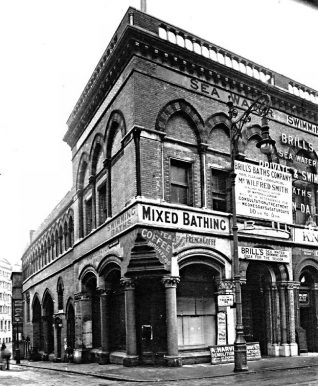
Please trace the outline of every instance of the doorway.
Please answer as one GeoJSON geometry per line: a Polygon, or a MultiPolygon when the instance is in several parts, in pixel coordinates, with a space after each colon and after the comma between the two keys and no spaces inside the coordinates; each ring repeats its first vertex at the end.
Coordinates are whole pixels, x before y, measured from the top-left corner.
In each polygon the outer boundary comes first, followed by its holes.
{"type": "Polygon", "coordinates": [[[265,292],[266,288],[270,288],[272,281],[268,267],[264,263],[258,262],[253,262],[249,264],[246,274],[246,285],[242,285],[242,300],[243,322],[245,338],[247,342],[259,342],[261,353],[263,355],[268,355],[267,343],[268,345],[267,336],[268,330],[271,330],[270,321],[266,315],[269,311],[268,306],[265,301],[265,292]]]}
{"type": "Polygon", "coordinates": [[[137,312],[136,319],[138,350],[142,364],[163,364],[167,347],[166,340],[166,323],[165,296],[164,287],[159,278],[147,278],[138,280],[136,288],[136,308],[137,312]]]}
{"type": "Polygon", "coordinates": [[[299,326],[298,335],[300,350],[304,349],[310,352],[318,352],[318,342],[317,319],[317,308],[316,303],[318,294],[314,284],[318,282],[318,273],[313,267],[306,267],[302,272],[300,276],[299,301],[299,326]],[[302,340],[301,335],[303,335],[302,340]]]}

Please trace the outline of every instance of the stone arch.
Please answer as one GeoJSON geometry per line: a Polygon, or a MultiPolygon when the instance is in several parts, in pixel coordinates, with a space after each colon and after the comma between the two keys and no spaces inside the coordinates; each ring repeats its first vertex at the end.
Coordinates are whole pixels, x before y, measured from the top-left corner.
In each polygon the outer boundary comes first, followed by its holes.
{"type": "Polygon", "coordinates": [[[103,258],[99,264],[96,271],[99,275],[103,275],[105,272],[109,272],[114,269],[118,269],[121,270],[121,263],[122,259],[121,259],[116,255],[111,254],[113,255],[108,255],[103,258]]]}
{"type": "Polygon", "coordinates": [[[220,273],[220,278],[225,278],[225,266],[226,262],[231,263],[230,258],[224,254],[212,248],[189,248],[179,252],[177,256],[177,261],[180,269],[188,265],[193,264],[201,263],[209,266],[214,269],[220,273]]]}
{"type": "Polygon", "coordinates": [[[49,289],[45,289],[42,300],[43,318],[42,316],[43,336],[43,349],[46,354],[50,354],[54,352],[54,298],[51,293],[49,289]]]}
{"type": "MultiPolygon", "coordinates": [[[[294,279],[297,281],[299,281],[302,271],[306,268],[310,268],[318,272],[318,262],[313,259],[307,259],[305,260],[304,260],[297,265],[294,270],[294,279]]],[[[318,283],[318,280],[317,281],[318,283]]]]}
{"type": "Polygon", "coordinates": [[[124,116],[120,110],[116,110],[111,113],[111,114],[106,127],[105,136],[106,155],[107,159],[111,159],[112,157],[112,150],[114,142],[117,133],[118,131],[121,135],[121,139],[122,138],[126,135],[126,125],[125,121],[124,116]]]}
{"type": "Polygon", "coordinates": [[[98,292],[98,275],[95,269],[92,265],[84,267],[79,277],[80,282],[81,290],[86,299],[86,305],[84,314],[82,316],[83,324],[83,328],[87,333],[87,338],[86,347],[90,349],[100,347],[101,341],[101,331],[100,308],[100,298],[98,292]]]}
{"type": "Polygon", "coordinates": [[[178,329],[178,342],[179,348],[190,346],[203,348],[217,344],[217,284],[225,275],[224,259],[220,257],[217,259],[212,255],[211,250],[206,250],[197,248],[181,253],[178,257],[180,282],[177,287],[177,307],[178,329]]]}
{"type": "Polygon", "coordinates": [[[85,174],[87,171],[88,166],[89,168],[89,158],[87,153],[85,151],[81,156],[77,172],[76,183],[76,189],[82,189],[84,188],[84,184],[85,174]]]}
{"type": "Polygon", "coordinates": [[[74,351],[75,345],[75,314],[74,301],[72,297],[69,297],[66,304],[66,332],[67,346],[70,352],[69,355],[73,349],[74,351]]]}
{"type": "Polygon", "coordinates": [[[98,164],[100,163],[100,156],[101,158],[102,162],[105,157],[104,156],[104,142],[102,134],[98,133],[94,138],[91,148],[89,156],[90,162],[91,171],[90,172],[91,175],[95,175],[99,170],[98,164]]]}
{"type": "Polygon", "coordinates": [[[97,279],[98,275],[98,274],[94,266],[90,264],[88,264],[82,269],[78,277],[78,279],[81,283],[86,280],[86,276],[90,275],[94,275],[97,279]]]}
{"type": "Polygon", "coordinates": [[[157,117],[155,126],[157,131],[165,132],[167,124],[173,115],[180,113],[186,117],[190,122],[195,134],[198,144],[204,140],[204,124],[202,118],[193,106],[183,99],[179,99],[177,100],[171,101],[161,109],[157,117]]]}
{"type": "Polygon", "coordinates": [[[38,293],[35,293],[32,300],[32,325],[33,329],[32,340],[33,340],[32,344],[35,351],[42,349],[42,341],[43,343],[42,334],[42,309],[40,299],[38,293]]]}
{"type": "Polygon", "coordinates": [[[228,117],[225,113],[221,112],[214,114],[207,119],[205,123],[206,132],[208,137],[210,136],[215,127],[222,125],[225,129],[227,135],[229,139],[230,137],[231,123],[228,117]]]}

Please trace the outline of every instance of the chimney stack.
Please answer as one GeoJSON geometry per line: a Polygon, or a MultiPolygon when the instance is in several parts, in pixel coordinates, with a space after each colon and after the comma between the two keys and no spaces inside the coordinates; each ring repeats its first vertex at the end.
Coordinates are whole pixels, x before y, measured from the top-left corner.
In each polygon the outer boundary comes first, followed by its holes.
{"type": "Polygon", "coordinates": [[[147,12],[147,5],[146,0],[141,0],[140,7],[141,7],[141,11],[145,13],[147,12]]]}

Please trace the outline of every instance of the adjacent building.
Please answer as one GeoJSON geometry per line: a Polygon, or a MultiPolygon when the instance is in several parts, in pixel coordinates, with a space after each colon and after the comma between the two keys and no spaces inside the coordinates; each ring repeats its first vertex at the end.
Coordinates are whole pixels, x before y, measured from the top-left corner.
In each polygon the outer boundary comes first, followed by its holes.
{"type": "Polygon", "coordinates": [[[12,310],[11,314],[12,326],[12,344],[13,358],[19,360],[22,356],[22,358],[26,357],[29,347],[28,340],[25,340],[23,336],[23,313],[24,305],[23,307],[22,284],[22,274],[21,265],[15,264],[12,268],[11,277],[10,277],[12,288],[12,310]],[[17,350],[19,351],[17,357],[17,350]]]}
{"type": "Polygon", "coordinates": [[[74,361],[86,360],[134,365],[141,363],[176,365],[211,361],[209,348],[233,344],[235,336],[235,300],[233,284],[233,251],[231,180],[231,132],[233,125],[228,106],[229,96],[236,107],[239,118],[263,93],[270,95],[271,105],[266,121],[255,114],[246,122],[236,143],[238,156],[235,162],[239,268],[241,281],[244,334],[247,342],[258,342],[262,355],[290,356],[309,351],[318,352],[318,247],[317,208],[318,92],[190,33],[130,7],[96,67],[68,120],[68,130],[64,138],[72,150],[73,187],[32,236],[32,241],[22,257],[24,316],[23,336],[30,339],[32,350],[45,358],[58,359],[73,351],[74,361]],[[263,149],[262,142],[268,133],[273,141],[270,149],[263,149]]]}
{"type": "Polygon", "coordinates": [[[11,303],[12,291],[10,275],[11,276],[12,267],[8,260],[2,257],[0,260],[0,342],[6,344],[12,342],[12,335],[11,312],[11,303]]]}

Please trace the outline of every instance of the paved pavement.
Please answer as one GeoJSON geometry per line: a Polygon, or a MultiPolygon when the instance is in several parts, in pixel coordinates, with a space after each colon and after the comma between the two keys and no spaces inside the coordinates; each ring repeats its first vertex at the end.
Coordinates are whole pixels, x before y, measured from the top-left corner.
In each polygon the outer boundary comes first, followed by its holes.
{"type": "MultiPolygon", "coordinates": [[[[111,380],[133,382],[147,382],[174,381],[232,376],[243,374],[233,372],[234,364],[213,365],[207,364],[187,365],[178,368],[160,367],[141,366],[133,367],[126,367],[111,364],[105,365],[100,365],[96,363],[84,364],[65,363],[43,362],[34,362],[22,360],[20,366],[23,367],[48,369],[72,374],[84,374],[99,378],[111,380]]],[[[288,357],[264,358],[260,360],[248,362],[248,372],[244,373],[254,374],[269,371],[277,371],[289,369],[300,369],[305,368],[318,367],[318,356],[309,354],[308,356],[288,357]]]]}

